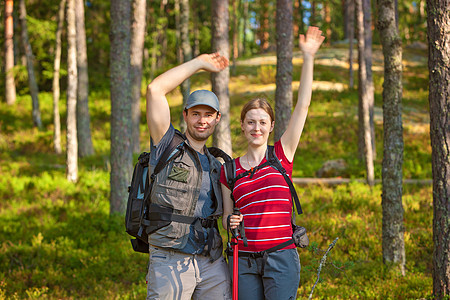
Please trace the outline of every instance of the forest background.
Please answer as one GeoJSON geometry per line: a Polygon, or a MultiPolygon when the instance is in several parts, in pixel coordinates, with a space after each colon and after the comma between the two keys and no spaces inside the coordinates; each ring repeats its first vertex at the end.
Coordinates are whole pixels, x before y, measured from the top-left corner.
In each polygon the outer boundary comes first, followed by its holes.
{"type": "MultiPolygon", "coordinates": [[[[65,1],[26,1],[26,25],[21,21],[20,10],[25,1],[3,1],[1,18],[8,18],[7,6],[12,4],[14,67],[6,73],[7,64],[2,60],[0,96],[0,299],[143,299],[146,293],[145,279],[148,256],[133,252],[123,225],[123,214],[111,210],[111,160],[113,83],[111,66],[114,62],[110,39],[113,31],[111,2],[106,0],[84,1],[84,20],[88,79],[87,121],[92,147],[91,151],[78,150],[76,180],[68,176],[69,120],[68,113],[73,96],[70,51],[74,36],[70,26],[70,0],[62,29],[60,83],[61,94],[57,99],[61,120],[60,151],[55,143],[54,84],[59,5],[65,1]],[[6,103],[5,94],[8,74],[13,74],[16,95],[14,103],[6,103]],[[28,55],[23,33],[26,26],[32,56],[28,55]],[[30,83],[30,56],[36,84],[30,83]],[[39,97],[33,100],[32,93],[37,87],[39,97]],[[36,102],[41,121],[36,120],[36,102]]],[[[399,0],[397,4],[398,30],[403,50],[402,107],[403,132],[402,199],[405,256],[404,273],[384,262],[382,252],[382,218],[383,102],[384,63],[380,35],[376,27],[378,9],[374,0],[371,4],[372,18],[375,145],[374,166],[375,185],[366,184],[367,171],[358,146],[358,78],[357,39],[348,38],[354,26],[350,0],[335,1],[292,1],[294,46],[293,52],[292,91],[297,90],[302,60],[298,47],[298,34],[305,32],[308,24],[319,26],[326,37],[326,43],[316,56],[312,100],[306,125],[295,159],[293,174],[304,212],[296,221],[308,229],[311,246],[299,250],[302,268],[298,299],[307,299],[318,276],[317,270],[325,251],[332,241],[339,238],[322,268],[319,282],[314,291],[314,298],[363,299],[433,299],[433,199],[431,158],[426,5],[424,0],[399,0]],[[306,184],[300,178],[313,178],[330,176],[337,184],[318,183],[306,184]],[[323,166],[336,161],[338,166],[325,173],[323,166]]],[[[253,1],[233,0],[226,7],[229,11],[228,41],[231,65],[229,82],[230,138],[227,143],[232,147],[234,157],[245,152],[245,141],[240,132],[239,115],[242,104],[256,96],[264,96],[275,106],[277,62],[276,1],[264,0],[253,1]]],[[[186,29],[192,56],[213,51],[212,12],[217,1],[148,1],[143,11],[146,21],[141,80],[139,87],[139,108],[145,113],[145,87],[155,76],[183,61],[182,37],[186,29]],[[189,10],[187,26],[180,26],[183,11],[189,10]]],[[[177,89],[168,96],[175,127],[183,127],[180,121],[184,90],[177,89]]],[[[143,113],[138,122],[138,147],[133,150],[133,164],[140,151],[149,151],[149,137],[143,113]]],[[[211,75],[201,72],[191,77],[189,89],[211,89],[211,75]]],[[[7,42],[7,34],[0,36],[0,45],[7,42]]],[[[5,22],[0,25],[3,33],[6,29],[5,22]]]]}

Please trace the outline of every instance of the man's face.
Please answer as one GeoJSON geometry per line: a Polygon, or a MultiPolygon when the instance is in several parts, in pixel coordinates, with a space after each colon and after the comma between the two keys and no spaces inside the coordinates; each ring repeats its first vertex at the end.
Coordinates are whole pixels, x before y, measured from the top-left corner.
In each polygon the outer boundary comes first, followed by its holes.
{"type": "Polygon", "coordinates": [[[205,141],[213,134],[215,127],[220,120],[221,114],[210,107],[205,105],[199,105],[188,109],[183,112],[184,119],[187,125],[186,134],[192,138],[197,141],[205,141]]]}

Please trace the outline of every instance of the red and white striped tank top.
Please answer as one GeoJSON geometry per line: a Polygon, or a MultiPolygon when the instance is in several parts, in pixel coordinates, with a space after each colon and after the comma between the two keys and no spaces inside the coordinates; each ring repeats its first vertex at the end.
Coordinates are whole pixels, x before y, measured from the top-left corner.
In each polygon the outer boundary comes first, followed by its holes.
{"type": "MultiPolygon", "coordinates": [[[[292,228],[291,224],[292,206],[292,199],[289,187],[280,172],[269,165],[261,169],[257,170],[250,179],[250,175],[244,177],[238,180],[235,184],[233,195],[236,202],[235,206],[239,208],[244,218],[245,231],[248,241],[248,247],[244,247],[242,240],[239,240],[239,251],[252,252],[257,252],[265,250],[278,245],[292,238],[292,228]]],[[[292,177],[292,170],[293,164],[286,159],[280,140],[274,144],[276,155],[285,169],[289,177],[292,177]]],[[[246,171],[242,166],[240,162],[240,158],[235,159],[236,167],[236,176],[246,171]]],[[[224,170],[222,166],[220,182],[227,186],[224,170]]],[[[288,249],[295,248],[294,243],[282,249],[288,249]]],[[[267,162],[265,157],[260,164],[267,162]]]]}

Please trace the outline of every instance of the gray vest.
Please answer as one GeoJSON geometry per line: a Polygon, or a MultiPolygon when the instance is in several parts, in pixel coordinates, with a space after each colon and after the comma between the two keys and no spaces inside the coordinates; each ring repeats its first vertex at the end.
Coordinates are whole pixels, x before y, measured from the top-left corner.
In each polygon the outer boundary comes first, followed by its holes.
{"type": "MultiPolygon", "coordinates": [[[[172,208],[174,213],[186,216],[193,216],[200,192],[202,176],[202,170],[200,161],[197,152],[193,149],[185,142],[180,156],[170,161],[164,169],[156,176],[151,193],[150,198],[152,203],[162,206],[172,208]]],[[[184,248],[188,240],[190,228],[190,224],[176,222],[172,222],[168,225],[149,235],[149,244],[157,246],[178,249],[184,248]]],[[[220,173],[221,165],[219,161],[207,151],[207,147],[203,147],[210,163],[210,177],[213,190],[212,197],[214,205],[214,212],[209,218],[216,219],[223,215],[223,204],[220,183],[220,173]]],[[[222,256],[222,240],[216,228],[210,228],[210,234],[214,234],[214,238],[212,248],[210,252],[211,258],[215,260],[222,256]]],[[[150,164],[150,174],[152,174],[155,166],[150,164]]]]}

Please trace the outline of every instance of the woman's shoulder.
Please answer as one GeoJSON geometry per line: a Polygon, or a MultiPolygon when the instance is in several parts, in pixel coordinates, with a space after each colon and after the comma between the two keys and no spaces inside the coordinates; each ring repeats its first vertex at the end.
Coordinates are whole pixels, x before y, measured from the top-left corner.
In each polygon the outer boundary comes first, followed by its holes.
{"type": "Polygon", "coordinates": [[[284,164],[291,165],[293,164],[293,161],[289,161],[286,156],[284,150],[284,149],[280,139],[279,141],[275,142],[274,146],[275,154],[277,157],[282,163],[284,166],[284,164]]]}

